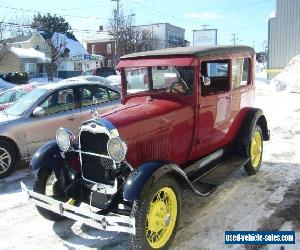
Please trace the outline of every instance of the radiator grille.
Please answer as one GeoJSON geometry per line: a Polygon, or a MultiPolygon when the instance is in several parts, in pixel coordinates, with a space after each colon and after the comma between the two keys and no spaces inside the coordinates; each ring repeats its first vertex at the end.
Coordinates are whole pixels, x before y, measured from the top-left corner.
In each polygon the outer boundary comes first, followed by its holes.
{"type": "Polygon", "coordinates": [[[108,156],[107,149],[107,143],[109,139],[108,135],[103,133],[94,133],[87,131],[81,131],[80,137],[80,141],[81,149],[80,149],[82,169],[82,176],[86,179],[90,181],[107,185],[113,185],[114,181],[109,178],[108,173],[109,169],[114,169],[114,163],[112,159],[107,158],[96,155],[87,154],[90,153],[108,156]]]}
{"type": "Polygon", "coordinates": [[[92,133],[88,131],[82,131],[80,137],[81,151],[86,152],[93,153],[97,154],[108,155],[107,150],[107,143],[109,139],[108,135],[103,133],[92,133]]]}

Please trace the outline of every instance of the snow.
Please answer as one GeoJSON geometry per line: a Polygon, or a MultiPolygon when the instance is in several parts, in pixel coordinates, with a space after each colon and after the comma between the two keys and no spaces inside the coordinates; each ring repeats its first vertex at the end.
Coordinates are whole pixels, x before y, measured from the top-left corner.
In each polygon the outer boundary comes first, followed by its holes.
{"type": "Polygon", "coordinates": [[[269,19],[277,17],[276,16],[276,10],[274,10],[270,13],[269,18],[269,19]]]}
{"type": "MultiPolygon", "coordinates": [[[[29,83],[34,84],[38,84],[49,83],[49,81],[47,77],[42,77],[40,78],[33,78],[29,80],[29,83]]],[[[60,78],[53,78],[53,81],[50,83],[56,83],[64,79],[60,78]]]]}
{"type": "Polygon", "coordinates": [[[52,43],[58,48],[61,44],[63,45],[70,50],[69,55],[69,57],[74,57],[86,55],[89,55],[87,51],[85,49],[82,44],[77,41],[74,40],[69,38],[65,35],[64,34],[55,32],[52,37],[52,43]]]}
{"type": "Polygon", "coordinates": [[[276,76],[276,77],[272,79],[271,83],[274,87],[275,91],[282,91],[286,90],[290,92],[293,92],[300,93],[300,54],[292,59],[286,67],[284,71],[276,76]]]}
{"type": "MultiPolygon", "coordinates": [[[[285,210],[298,204],[284,203],[287,198],[298,198],[289,194],[290,190],[295,190],[292,185],[299,184],[300,176],[300,103],[299,93],[292,93],[288,90],[276,91],[273,86],[274,82],[266,79],[266,72],[260,72],[256,78],[256,96],[255,105],[263,110],[267,118],[269,128],[271,132],[271,140],[264,143],[263,163],[258,174],[251,176],[246,176],[243,170],[238,171],[211,196],[204,198],[197,198],[189,192],[183,192],[182,207],[178,230],[172,249],[246,249],[245,245],[224,245],[224,230],[257,230],[263,228],[266,222],[275,222],[274,217],[279,210],[281,215],[286,214],[285,210]]],[[[24,169],[14,173],[11,177],[0,180],[0,229],[1,249],[22,249],[26,248],[37,249],[45,248],[54,249],[87,249],[91,248],[112,249],[129,249],[130,238],[127,234],[110,233],[94,229],[71,220],[53,223],[42,218],[37,212],[35,208],[24,201],[20,189],[19,181],[23,181],[27,185],[31,187],[34,175],[30,170],[24,169]]],[[[293,221],[286,221],[278,226],[279,230],[296,230],[296,245],[284,245],[284,249],[300,249],[299,232],[299,224],[296,228],[293,221]]],[[[280,245],[269,245],[262,248],[267,250],[279,249],[280,245]]]]}
{"type": "Polygon", "coordinates": [[[45,53],[39,51],[33,48],[27,48],[29,49],[21,48],[12,47],[11,50],[11,51],[19,57],[22,58],[34,58],[38,59],[42,62],[50,62],[50,60],[45,54],[45,53]]]}

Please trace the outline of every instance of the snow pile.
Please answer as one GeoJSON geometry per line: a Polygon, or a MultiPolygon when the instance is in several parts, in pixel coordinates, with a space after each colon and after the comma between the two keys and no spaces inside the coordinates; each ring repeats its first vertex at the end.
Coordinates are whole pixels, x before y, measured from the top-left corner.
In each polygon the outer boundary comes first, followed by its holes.
{"type": "Polygon", "coordinates": [[[107,77],[106,76],[106,80],[107,80],[109,81],[111,86],[121,86],[121,76],[119,75],[112,75],[107,77]]]}
{"type": "Polygon", "coordinates": [[[54,45],[54,46],[58,48],[61,44],[64,48],[68,48],[70,50],[69,55],[69,57],[73,57],[80,56],[89,55],[87,51],[86,51],[81,43],[75,40],[69,38],[65,35],[64,34],[55,32],[52,37],[52,42],[54,45]]]}
{"type": "MultiPolygon", "coordinates": [[[[32,84],[38,84],[49,83],[49,81],[47,77],[42,77],[40,78],[33,78],[29,80],[29,83],[32,84]]],[[[50,83],[56,83],[64,79],[60,78],[53,78],[53,82],[50,83]]]]}
{"type": "Polygon", "coordinates": [[[300,93],[300,54],[292,59],[286,67],[284,71],[272,79],[271,83],[274,87],[276,91],[281,91],[286,90],[290,92],[295,92],[300,93]]]}
{"type": "Polygon", "coordinates": [[[35,58],[41,60],[41,62],[50,62],[50,60],[45,54],[45,53],[39,51],[33,48],[26,49],[24,48],[19,48],[13,47],[12,46],[11,51],[19,57],[22,58],[35,58]]]}

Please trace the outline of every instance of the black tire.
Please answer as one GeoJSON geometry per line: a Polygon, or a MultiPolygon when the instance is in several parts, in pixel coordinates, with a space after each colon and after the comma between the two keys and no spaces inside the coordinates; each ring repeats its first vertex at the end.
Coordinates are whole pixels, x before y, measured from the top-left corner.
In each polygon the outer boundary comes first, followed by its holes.
{"type": "MultiPolygon", "coordinates": [[[[0,140],[0,156],[5,153],[7,154],[8,152],[10,159],[10,161],[9,162],[7,157],[4,161],[3,159],[4,164],[6,164],[9,166],[4,168],[2,164],[0,166],[0,179],[4,178],[10,175],[14,170],[15,169],[18,162],[17,152],[16,151],[14,147],[9,142],[2,140],[0,140]]],[[[0,162],[2,163],[2,159],[0,162]]]]}
{"type": "Polygon", "coordinates": [[[258,125],[256,125],[252,132],[251,139],[249,143],[246,148],[247,155],[250,159],[244,167],[245,170],[248,175],[252,175],[256,174],[259,170],[261,166],[263,151],[263,136],[261,127],[258,125]],[[256,133],[259,133],[261,141],[260,159],[259,159],[258,163],[253,162],[251,151],[252,140],[256,133]]]}
{"type": "MultiPolygon", "coordinates": [[[[43,167],[39,169],[37,174],[34,180],[33,189],[34,192],[45,195],[46,191],[46,185],[47,181],[51,175],[53,171],[53,170],[47,167],[43,167]]],[[[40,214],[45,218],[51,221],[62,221],[66,219],[66,217],[60,215],[43,208],[38,206],[36,206],[37,209],[40,214]]],[[[66,201],[67,199],[67,197],[59,197],[58,201],[59,200],[62,201],[66,201]]]]}
{"type": "Polygon", "coordinates": [[[152,186],[146,185],[141,195],[141,200],[135,204],[135,210],[134,214],[136,222],[135,221],[136,229],[136,235],[133,236],[132,240],[132,244],[134,249],[153,249],[150,245],[147,239],[146,235],[147,213],[148,215],[149,206],[151,202],[155,197],[158,191],[166,187],[172,189],[176,196],[177,202],[177,213],[175,225],[172,231],[172,233],[166,244],[159,248],[154,248],[157,249],[168,249],[170,246],[176,234],[177,230],[178,223],[180,215],[181,203],[181,198],[180,189],[178,184],[174,178],[165,176],[161,178],[152,186]]]}

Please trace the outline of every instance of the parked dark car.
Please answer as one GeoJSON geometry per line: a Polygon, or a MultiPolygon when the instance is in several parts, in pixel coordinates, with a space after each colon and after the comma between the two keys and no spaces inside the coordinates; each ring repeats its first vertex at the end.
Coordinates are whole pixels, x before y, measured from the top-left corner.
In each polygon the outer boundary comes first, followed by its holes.
{"type": "Polygon", "coordinates": [[[117,73],[114,67],[99,67],[101,68],[97,68],[85,71],[82,74],[82,76],[89,76],[91,75],[103,77],[107,77],[113,75],[117,75],[117,73]]]}
{"type": "Polygon", "coordinates": [[[41,215],[48,219],[55,221],[71,218],[102,230],[126,232],[134,235],[131,240],[135,249],[164,249],[169,247],[175,235],[180,215],[182,189],[190,189],[197,197],[204,197],[209,195],[234,172],[242,166],[249,175],[257,174],[262,163],[263,141],[269,140],[269,132],[263,111],[253,106],[255,90],[254,78],[255,53],[252,48],[244,46],[215,46],[213,47],[190,47],[138,53],[122,57],[118,65],[122,78],[122,105],[114,110],[84,122],[80,128],[78,140],[68,129],[61,128],[57,132],[56,140],[41,147],[33,157],[31,164],[32,168],[38,171],[31,191],[22,183],[22,188],[37,208],[41,215]],[[81,202],[89,204],[89,210],[77,207],[81,202]]]}

